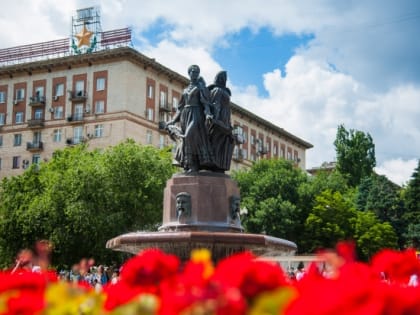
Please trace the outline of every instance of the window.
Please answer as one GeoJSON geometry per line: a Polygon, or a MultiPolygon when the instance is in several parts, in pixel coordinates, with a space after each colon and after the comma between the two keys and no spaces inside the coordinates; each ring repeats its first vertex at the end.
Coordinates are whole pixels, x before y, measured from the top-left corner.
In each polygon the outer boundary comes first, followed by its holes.
{"type": "Polygon", "coordinates": [[[0,135],[0,147],[4,146],[3,145],[3,137],[4,136],[0,135]]]}
{"type": "Polygon", "coordinates": [[[248,135],[247,131],[244,131],[243,134],[243,138],[244,142],[242,143],[247,143],[248,141],[248,135]]]}
{"type": "Polygon", "coordinates": [[[159,148],[161,149],[165,147],[165,136],[163,135],[159,135],[159,148]]]}
{"type": "Polygon", "coordinates": [[[95,137],[98,138],[103,137],[103,134],[104,128],[102,124],[98,124],[100,125],[95,125],[94,134],[95,137]]]}
{"type": "Polygon", "coordinates": [[[179,104],[178,99],[177,97],[173,97],[172,100],[172,105],[173,109],[177,110],[176,109],[178,108],[178,102],[179,104]]]}
{"type": "Polygon", "coordinates": [[[78,144],[78,143],[82,142],[83,138],[83,128],[82,126],[78,126],[73,129],[73,142],[74,144],[78,144]]]}
{"type": "Polygon", "coordinates": [[[53,133],[53,141],[56,142],[61,142],[62,136],[62,130],[60,129],[55,129],[53,133]]]}
{"type": "Polygon", "coordinates": [[[285,156],[284,147],[281,147],[280,152],[280,156],[284,158],[285,156]]]}
{"type": "Polygon", "coordinates": [[[273,148],[273,153],[276,157],[277,155],[278,151],[277,153],[278,150],[277,145],[274,145],[273,148]]]}
{"type": "Polygon", "coordinates": [[[2,168],[2,159],[0,157],[0,171],[2,168]]]}
{"type": "Polygon", "coordinates": [[[25,89],[21,88],[19,89],[17,89],[16,92],[16,100],[19,100],[20,101],[24,99],[25,97],[25,89]]]}
{"type": "Polygon", "coordinates": [[[0,126],[5,124],[5,114],[4,113],[0,113],[0,126]]]}
{"type": "Polygon", "coordinates": [[[43,109],[36,109],[34,113],[34,119],[39,120],[43,119],[43,109]]]}
{"type": "Polygon", "coordinates": [[[160,91],[160,106],[162,107],[166,107],[167,105],[167,92],[165,91],[160,91]]]}
{"type": "Polygon", "coordinates": [[[164,121],[166,122],[170,120],[170,116],[169,113],[165,112],[159,112],[159,121],[164,121]]]}
{"type": "Polygon", "coordinates": [[[255,144],[255,139],[254,135],[251,134],[250,141],[252,146],[253,145],[255,144]]]}
{"type": "Polygon", "coordinates": [[[153,120],[153,116],[154,112],[153,109],[149,108],[147,108],[146,111],[146,119],[151,120],[153,120]]]}
{"type": "Polygon", "coordinates": [[[83,104],[77,104],[76,106],[75,104],[74,115],[73,120],[75,121],[79,121],[83,119],[83,104]]]}
{"type": "Polygon", "coordinates": [[[32,157],[32,163],[35,164],[39,164],[41,160],[41,158],[40,154],[34,154],[32,157]]]}
{"type": "Polygon", "coordinates": [[[55,96],[63,96],[64,94],[64,84],[62,83],[60,83],[56,85],[55,90],[55,96]]]}
{"type": "Polygon", "coordinates": [[[14,134],[14,146],[20,146],[22,143],[22,134],[14,134]]]}
{"type": "Polygon", "coordinates": [[[235,125],[233,129],[233,134],[235,138],[238,143],[244,143],[243,134],[243,128],[241,126],[237,125],[235,125]]]}
{"type": "Polygon", "coordinates": [[[22,124],[23,122],[23,112],[16,112],[15,117],[15,123],[18,124],[22,124]]]}
{"type": "Polygon", "coordinates": [[[97,78],[96,83],[96,89],[97,91],[101,91],[105,90],[105,78],[100,77],[102,78],[97,78]]]}
{"type": "Polygon", "coordinates": [[[34,131],[33,138],[33,143],[38,145],[38,147],[41,142],[42,138],[41,135],[42,137],[42,135],[40,131],[36,131],[35,133],[34,131]]]}
{"type": "Polygon", "coordinates": [[[84,81],[76,81],[76,96],[83,96],[84,94],[84,81]]]}
{"type": "Polygon", "coordinates": [[[288,150],[287,153],[287,160],[292,160],[292,152],[288,150]]]}
{"type": "Polygon", "coordinates": [[[151,130],[147,130],[146,135],[146,143],[148,144],[152,144],[152,132],[151,130]]]}
{"type": "Polygon", "coordinates": [[[54,109],[54,119],[62,119],[63,117],[63,106],[56,106],[54,109]]]}
{"type": "Polygon", "coordinates": [[[246,159],[248,159],[248,151],[246,149],[242,149],[243,158],[246,159]]]}
{"type": "Polygon", "coordinates": [[[104,113],[104,101],[102,100],[100,101],[96,101],[95,104],[95,112],[96,114],[100,114],[104,113]]]}
{"type": "Polygon", "coordinates": [[[13,157],[12,168],[14,169],[18,169],[20,165],[20,156],[15,156],[13,157]]]}
{"type": "Polygon", "coordinates": [[[0,91],[0,103],[5,103],[6,101],[5,93],[4,91],[0,91]]]}
{"type": "Polygon", "coordinates": [[[44,87],[42,86],[38,87],[36,87],[35,90],[35,95],[37,98],[45,96],[44,95],[44,87]]]}
{"type": "Polygon", "coordinates": [[[151,99],[154,97],[154,87],[152,85],[148,85],[147,90],[147,96],[150,100],[151,99]]]}

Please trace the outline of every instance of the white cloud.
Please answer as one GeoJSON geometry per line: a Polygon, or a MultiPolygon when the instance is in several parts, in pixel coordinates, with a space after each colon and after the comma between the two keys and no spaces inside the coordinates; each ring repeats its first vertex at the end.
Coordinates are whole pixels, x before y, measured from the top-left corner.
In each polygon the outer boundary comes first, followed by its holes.
{"type": "Polygon", "coordinates": [[[221,68],[219,64],[212,58],[208,51],[207,51],[201,47],[180,47],[171,42],[165,40],[160,42],[157,46],[144,46],[141,51],[145,54],[154,58],[158,62],[166,66],[170,65],[171,69],[187,77],[187,70],[190,65],[195,64],[199,65],[201,70],[201,74],[207,81],[211,79],[212,80],[215,75],[221,68]]]}
{"type": "MultiPolygon", "coordinates": [[[[350,76],[336,71],[324,63],[296,55],[290,59],[286,67],[286,72],[283,76],[280,70],[276,69],[264,75],[264,84],[269,96],[265,98],[259,98],[255,89],[233,89],[234,92],[238,91],[239,95],[233,97],[238,103],[266,119],[282,127],[296,135],[314,144],[314,148],[307,151],[307,167],[318,166],[325,161],[333,161],[335,157],[334,141],[338,124],[344,124],[347,129],[356,129],[372,135],[376,149],[377,165],[393,165],[392,160],[399,156],[411,161],[420,155],[420,132],[418,123],[420,119],[420,111],[418,104],[420,97],[420,87],[412,85],[399,86],[382,93],[374,93],[350,76]]],[[[413,170],[412,162],[404,164],[400,163],[395,168],[387,167],[386,175],[401,184],[413,170]]]]}
{"type": "Polygon", "coordinates": [[[69,36],[71,29],[71,18],[77,9],[100,4],[102,17],[102,30],[108,30],[131,25],[139,50],[143,53],[185,76],[188,66],[194,63],[200,65],[202,74],[209,83],[221,66],[212,56],[213,50],[220,46],[229,47],[229,36],[247,28],[255,32],[264,26],[278,36],[289,34],[311,34],[315,37],[307,46],[299,48],[287,64],[283,74],[275,65],[271,71],[260,74],[269,97],[260,97],[256,86],[236,86],[234,82],[230,82],[235,103],[248,109],[294,134],[312,143],[315,147],[307,152],[307,166],[312,167],[335,158],[333,142],[338,124],[344,123],[346,128],[357,129],[371,134],[376,145],[378,170],[384,169],[391,178],[392,174],[406,174],[400,169],[412,167],[412,161],[420,158],[420,107],[420,65],[417,60],[420,53],[420,30],[418,14],[420,5],[417,1],[407,0],[396,2],[388,1],[330,2],[266,0],[262,6],[260,0],[235,1],[216,0],[199,2],[191,0],[163,1],[111,0],[104,1],[89,0],[24,0],[8,2],[7,9],[0,12],[0,41],[3,47],[46,41],[69,36]],[[152,40],[144,34],[153,26],[161,29],[162,33],[152,40]]]}
{"type": "Polygon", "coordinates": [[[374,169],[379,175],[385,175],[389,179],[395,183],[402,186],[407,184],[414,171],[418,164],[418,160],[414,159],[409,160],[397,159],[394,159],[386,161],[374,169]]]}

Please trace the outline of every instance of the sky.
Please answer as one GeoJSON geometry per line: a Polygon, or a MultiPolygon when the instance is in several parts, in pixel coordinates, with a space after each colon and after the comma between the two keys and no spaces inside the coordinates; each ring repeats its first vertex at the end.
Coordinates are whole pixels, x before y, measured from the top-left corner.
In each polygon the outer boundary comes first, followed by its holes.
{"type": "Polygon", "coordinates": [[[232,101],[314,145],[306,154],[306,167],[311,168],[336,159],[334,142],[338,125],[343,124],[347,130],[359,130],[371,135],[375,144],[376,164],[375,171],[400,185],[405,185],[412,175],[420,157],[420,1],[414,0],[287,0],[214,0],[210,1],[170,0],[151,1],[147,0],[28,0],[10,1],[0,0],[3,9],[0,13],[0,48],[4,48],[64,38],[71,36],[71,20],[77,9],[98,5],[101,13],[101,25],[103,31],[127,27],[132,27],[133,47],[147,56],[185,76],[189,65],[198,64],[207,83],[211,83],[219,70],[227,70],[228,84],[232,91],[232,101]]]}

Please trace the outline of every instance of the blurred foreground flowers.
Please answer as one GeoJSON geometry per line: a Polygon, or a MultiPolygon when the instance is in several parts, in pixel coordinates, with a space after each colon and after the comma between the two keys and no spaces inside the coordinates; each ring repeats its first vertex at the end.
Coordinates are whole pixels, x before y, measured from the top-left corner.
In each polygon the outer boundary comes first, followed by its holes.
{"type": "Polygon", "coordinates": [[[117,314],[126,315],[137,314],[146,315],[151,314],[168,315],[172,314],[195,315],[277,314],[294,315],[315,314],[319,315],[334,314],[362,314],[375,315],[384,314],[403,315],[420,314],[420,287],[409,285],[410,277],[420,274],[420,264],[415,252],[411,250],[401,252],[388,250],[381,251],[367,264],[355,261],[352,244],[340,243],[335,251],[320,253],[318,261],[310,266],[302,280],[297,282],[288,278],[279,265],[257,259],[251,254],[246,252],[229,257],[214,266],[208,251],[200,250],[193,252],[190,260],[182,265],[177,256],[166,254],[156,249],[145,250],[126,262],[121,271],[120,280],[116,283],[107,285],[99,292],[81,283],[71,283],[61,282],[50,274],[29,272],[0,273],[0,314],[117,314]]]}

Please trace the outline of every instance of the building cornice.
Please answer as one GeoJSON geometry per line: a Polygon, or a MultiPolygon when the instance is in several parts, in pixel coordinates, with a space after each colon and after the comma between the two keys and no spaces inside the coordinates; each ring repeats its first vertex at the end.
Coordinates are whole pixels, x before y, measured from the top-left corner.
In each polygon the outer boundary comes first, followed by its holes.
{"type": "MultiPolygon", "coordinates": [[[[68,69],[99,64],[116,60],[128,60],[146,69],[153,69],[157,74],[166,76],[170,82],[175,81],[182,86],[187,86],[189,79],[157,62],[154,58],[150,58],[130,47],[120,47],[118,48],[107,49],[88,54],[72,55],[25,63],[11,65],[0,67],[0,78],[12,78],[16,76],[24,76],[44,72],[51,72],[57,69],[68,69]]],[[[231,103],[232,110],[250,118],[263,126],[265,126],[276,132],[280,135],[293,141],[297,144],[307,149],[314,147],[309,143],[266,120],[258,116],[234,103],[231,103]]]]}
{"type": "Polygon", "coordinates": [[[234,111],[238,112],[238,113],[250,118],[256,122],[271,129],[272,130],[278,132],[280,136],[282,136],[289,139],[293,141],[297,144],[302,146],[306,149],[314,148],[312,147],[314,146],[310,143],[288,132],[284,129],[260,117],[232,102],[231,103],[231,109],[234,111]]]}

